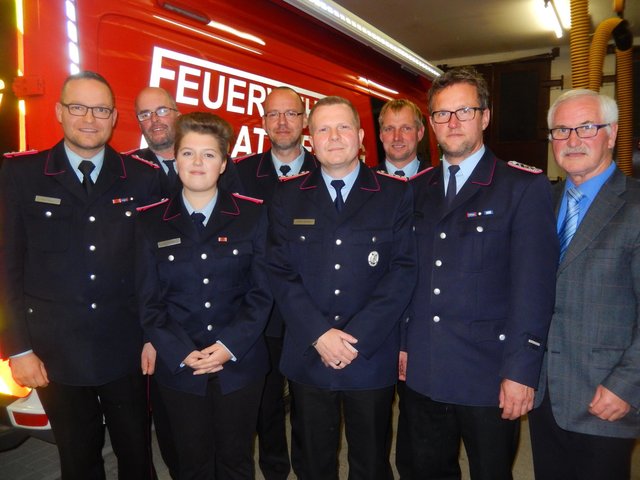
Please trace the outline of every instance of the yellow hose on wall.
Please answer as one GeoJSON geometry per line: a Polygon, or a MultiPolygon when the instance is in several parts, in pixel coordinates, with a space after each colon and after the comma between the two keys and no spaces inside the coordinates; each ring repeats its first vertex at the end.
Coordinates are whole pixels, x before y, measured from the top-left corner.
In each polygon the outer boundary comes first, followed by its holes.
{"type": "Polygon", "coordinates": [[[588,0],[571,0],[570,8],[571,12],[570,54],[571,64],[572,84],[573,88],[588,88],[589,78],[589,66],[590,22],[588,10],[588,0]]]}
{"type": "Polygon", "coordinates": [[[608,43],[611,37],[612,32],[623,20],[619,18],[609,18],[600,23],[597,28],[591,43],[589,59],[589,78],[588,89],[599,92],[602,84],[602,72],[608,43]]]}
{"type": "MultiPolygon", "coordinates": [[[[590,20],[588,10],[588,0],[571,0],[571,17],[572,25],[570,39],[570,51],[573,88],[587,88],[599,92],[602,81],[602,70],[608,42],[616,27],[624,27],[622,18],[613,18],[603,21],[596,30],[591,48],[591,59],[589,59],[589,42],[590,20]]],[[[619,118],[618,135],[616,143],[616,160],[619,168],[627,175],[632,175],[633,133],[632,129],[633,103],[633,62],[632,45],[628,45],[622,50],[616,47],[616,98],[619,109],[619,118]]],[[[624,9],[624,0],[614,0],[614,11],[620,15],[624,9]]]]}
{"type": "Polygon", "coordinates": [[[633,175],[633,62],[633,49],[630,48],[623,51],[616,49],[616,97],[619,108],[619,119],[618,134],[616,144],[616,161],[619,168],[627,175],[633,175]]]}

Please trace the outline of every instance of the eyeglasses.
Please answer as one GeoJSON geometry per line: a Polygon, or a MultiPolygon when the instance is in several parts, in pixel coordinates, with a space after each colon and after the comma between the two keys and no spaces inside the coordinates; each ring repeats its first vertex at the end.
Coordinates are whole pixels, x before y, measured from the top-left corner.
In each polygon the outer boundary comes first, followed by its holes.
{"type": "Polygon", "coordinates": [[[565,127],[561,127],[550,129],[549,132],[550,139],[557,140],[568,140],[573,130],[579,138],[592,138],[596,136],[601,128],[605,128],[611,125],[608,123],[606,124],[588,124],[573,128],[565,127]]]}
{"type": "Polygon", "coordinates": [[[165,117],[171,114],[171,112],[179,112],[176,109],[168,107],[161,107],[153,111],[145,110],[137,113],[136,115],[137,119],[141,122],[151,119],[154,114],[159,117],[165,117]]]}
{"type": "Polygon", "coordinates": [[[485,109],[481,107],[465,107],[452,111],[442,110],[431,113],[431,117],[434,123],[439,124],[444,124],[449,122],[453,113],[456,117],[460,122],[469,121],[474,119],[476,115],[476,111],[482,111],[485,109]]]}
{"type": "Polygon", "coordinates": [[[293,120],[300,116],[304,114],[304,112],[298,112],[291,110],[283,112],[275,111],[270,111],[265,113],[264,117],[268,120],[275,120],[279,119],[281,115],[284,115],[287,120],[293,120]]]}
{"type": "Polygon", "coordinates": [[[103,107],[99,106],[91,107],[80,104],[66,104],[61,102],[61,106],[62,105],[67,108],[70,114],[76,116],[85,116],[90,109],[94,117],[100,119],[106,119],[110,118],[114,110],[113,108],[103,107]]]}

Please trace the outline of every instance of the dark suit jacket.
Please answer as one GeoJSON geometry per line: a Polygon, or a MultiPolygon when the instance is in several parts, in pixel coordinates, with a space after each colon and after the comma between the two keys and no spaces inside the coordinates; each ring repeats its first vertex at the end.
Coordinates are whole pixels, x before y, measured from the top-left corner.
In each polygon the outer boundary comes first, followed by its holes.
{"type": "MultiPolygon", "coordinates": [[[[135,150],[127,153],[136,156],[160,166],[160,179],[162,194],[165,198],[171,196],[176,190],[180,189],[181,184],[179,179],[174,183],[172,183],[162,167],[155,153],[149,148],[135,150]]],[[[240,181],[233,161],[229,159],[225,171],[219,178],[219,187],[231,192],[239,192],[241,189],[240,181]]]]}
{"type": "Polygon", "coordinates": [[[414,178],[411,183],[415,193],[415,228],[418,246],[419,276],[408,325],[407,338],[408,361],[407,384],[412,389],[437,401],[472,406],[497,406],[500,381],[505,378],[533,387],[537,385],[553,305],[558,245],[548,178],[514,168],[498,159],[488,149],[456,197],[450,209],[445,207],[442,165],[414,178]]]}
{"type": "Polygon", "coordinates": [[[268,368],[266,348],[262,334],[272,302],[267,280],[264,254],[266,237],[266,212],[263,206],[220,189],[216,205],[203,233],[199,235],[183,204],[180,191],[168,202],[141,213],[137,231],[136,282],[145,333],[159,353],[155,376],[159,383],[170,388],[201,395],[205,394],[208,375],[192,375],[193,369],[179,365],[193,351],[202,349],[220,341],[234,354],[238,361],[228,361],[218,375],[223,393],[234,391],[265,375],[268,368]]]}
{"type": "Polygon", "coordinates": [[[50,380],[71,385],[100,385],[139,371],[142,334],[135,305],[133,277],[134,253],[134,226],[136,207],[157,199],[160,195],[157,170],[139,161],[120,155],[106,146],[104,164],[89,199],[69,163],[62,141],[49,151],[7,159],[0,174],[0,204],[3,216],[0,253],[0,304],[4,307],[7,323],[2,335],[5,355],[14,355],[32,349],[43,360],[50,380]]]}
{"type": "MultiPolygon", "coordinates": [[[[558,269],[555,309],[549,333],[548,349],[536,401],[540,403],[548,384],[552,409],[557,425],[566,430],[609,437],[636,438],[640,435],[640,309],[640,184],[616,169],[597,195],[577,230],[558,269]],[[604,421],[588,413],[588,406],[599,383],[632,405],[632,411],[620,420],[614,422],[604,421]]],[[[563,182],[555,186],[554,191],[557,201],[561,199],[564,186],[563,182]]]]}
{"type": "MultiPolygon", "coordinates": [[[[271,150],[262,153],[234,160],[236,171],[241,185],[240,190],[243,194],[257,198],[263,199],[269,205],[279,178],[275,171],[271,153],[271,150]]],[[[265,334],[270,337],[282,337],[284,328],[284,322],[278,306],[275,304],[265,330],[265,334]]],[[[316,169],[318,165],[317,161],[313,155],[305,149],[305,157],[300,171],[312,171],[316,169]]]]}
{"type": "Polygon", "coordinates": [[[296,382],[331,390],[374,389],[392,385],[396,382],[399,345],[399,318],[409,301],[415,282],[415,245],[411,227],[412,198],[407,183],[377,174],[361,164],[359,175],[346,201],[344,210],[338,215],[318,168],[308,175],[280,183],[274,195],[270,209],[270,227],[268,259],[272,290],[284,317],[286,326],[281,364],[283,374],[296,382]],[[342,329],[357,338],[358,357],[350,366],[340,370],[325,367],[312,343],[331,328],[342,329]]]}

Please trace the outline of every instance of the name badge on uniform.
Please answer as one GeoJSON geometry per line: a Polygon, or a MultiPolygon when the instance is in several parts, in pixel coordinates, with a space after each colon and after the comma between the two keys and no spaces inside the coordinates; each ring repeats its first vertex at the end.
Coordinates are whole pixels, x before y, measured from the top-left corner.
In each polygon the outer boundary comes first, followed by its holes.
{"type": "Polygon", "coordinates": [[[299,218],[294,218],[293,221],[293,225],[315,225],[315,219],[299,218]]]}
{"type": "Polygon", "coordinates": [[[44,196],[40,195],[36,195],[35,198],[35,202],[49,204],[56,205],[60,205],[61,203],[61,199],[53,197],[44,196]]]}
{"type": "Polygon", "coordinates": [[[181,244],[181,238],[177,237],[179,238],[175,238],[158,242],[157,244],[158,248],[163,248],[167,247],[181,244]]]}
{"type": "Polygon", "coordinates": [[[371,251],[368,256],[368,263],[371,267],[375,267],[378,263],[379,259],[379,253],[376,251],[371,251]]]}

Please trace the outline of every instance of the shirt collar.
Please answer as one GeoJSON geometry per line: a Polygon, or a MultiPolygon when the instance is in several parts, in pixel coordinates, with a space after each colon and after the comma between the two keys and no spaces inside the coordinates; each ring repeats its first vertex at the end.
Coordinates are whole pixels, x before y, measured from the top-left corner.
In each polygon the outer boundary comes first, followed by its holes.
{"type": "MultiPolygon", "coordinates": [[[[344,177],[339,179],[344,181],[345,185],[342,189],[341,192],[344,201],[346,201],[347,197],[355,182],[358,176],[360,168],[361,168],[360,161],[358,161],[355,169],[344,177]]],[[[327,188],[332,198],[334,201],[337,195],[335,189],[330,182],[337,179],[330,176],[321,168],[321,174],[327,188]]]]}
{"type": "Polygon", "coordinates": [[[278,159],[272,148],[271,155],[273,164],[276,172],[278,176],[282,175],[280,168],[283,165],[288,165],[291,169],[287,176],[295,175],[299,173],[302,167],[304,160],[305,154],[305,150],[300,144],[300,154],[292,161],[288,163],[285,163],[278,159]]]}
{"type": "Polygon", "coordinates": [[[419,161],[416,155],[414,159],[402,168],[399,168],[393,164],[387,159],[385,161],[385,167],[387,172],[394,175],[397,170],[402,170],[405,177],[411,177],[418,173],[419,165],[419,161]]]}
{"type": "Polygon", "coordinates": [[[99,174],[104,163],[105,149],[100,150],[95,156],[88,158],[82,157],[73,151],[64,142],[64,147],[68,160],[74,172],[81,182],[83,178],[83,175],[78,168],[81,162],[85,160],[91,161],[95,167],[90,175],[93,182],[96,183],[99,174]]]}
{"type": "MultiPolygon", "coordinates": [[[[203,223],[206,226],[209,219],[212,213],[217,202],[218,194],[218,190],[214,196],[203,209],[196,212],[201,213],[205,216],[203,223]]],[[[184,189],[181,193],[183,202],[188,213],[190,215],[196,211],[191,205],[187,199],[184,194],[184,189]]]]}

